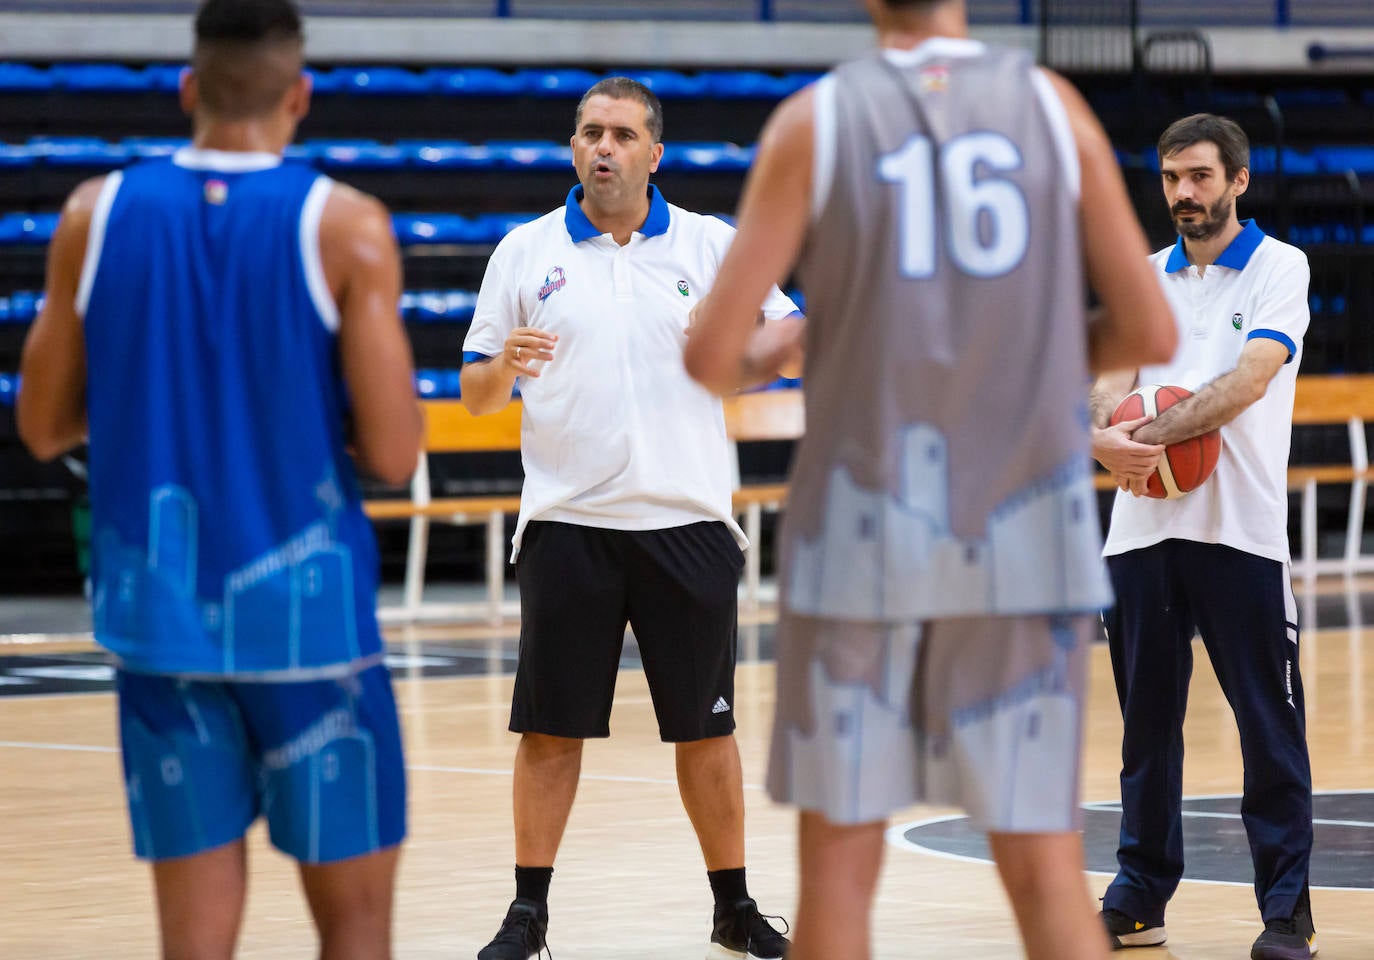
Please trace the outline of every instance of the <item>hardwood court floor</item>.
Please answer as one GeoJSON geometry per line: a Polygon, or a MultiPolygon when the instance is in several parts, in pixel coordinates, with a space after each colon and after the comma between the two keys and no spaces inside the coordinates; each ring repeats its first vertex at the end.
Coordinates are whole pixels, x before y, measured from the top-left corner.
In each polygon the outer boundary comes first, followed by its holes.
{"type": "MultiPolygon", "coordinates": [[[[0,959],[86,960],[156,956],[156,941],[148,874],[129,854],[110,694],[0,699],[0,891],[0,959]]],[[[553,953],[561,960],[700,959],[709,933],[710,900],[699,855],[676,792],[671,749],[658,743],[642,674],[628,669],[621,676],[611,740],[588,744],[582,784],[551,892],[553,953]]],[[[400,877],[396,931],[398,960],[472,958],[498,924],[513,891],[509,772],[516,738],[504,731],[511,678],[501,675],[419,680],[397,673],[397,686],[409,751],[412,830],[400,877]]],[[[882,960],[1009,958],[1021,955],[1009,912],[991,865],[945,860],[889,846],[876,913],[876,956],[882,960]]],[[[1365,704],[1374,701],[1374,631],[1357,628],[1308,632],[1303,653],[1316,787],[1355,790],[1374,788],[1374,731],[1366,721],[1365,704]]],[[[772,703],[772,666],[748,663],[739,669],[738,719],[746,775],[751,888],[767,912],[791,914],[795,895],[794,818],[760,791],[772,703]]],[[[1260,926],[1250,888],[1184,882],[1169,911],[1170,946],[1131,954],[1141,960],[1245,958],[1260,926]]],[[[252,886],[240,957],[298,959],[312,955],[313,939],[289,863],[265,846],[259,827],[252,836],[252,886]]],[[[1241,770],[1234,726],[1200,648],[1187,729],[1186,794],[1238,793],[1241,770]]],[[[1084,787],[1086,800],[1115,799],[1120,729],[1105,647],[1094,648],[1084,787]]],[[[1312,894],[1322,956],[1331,960],[1374,958],[1374,891],[1320,889],[1312,894]]],[[[923,807],[893,821],[897,823],[945,812],[923,807]]],[[[1100,894],[1108,878],[1092,876],[1093,894],[1100,894]]]]}

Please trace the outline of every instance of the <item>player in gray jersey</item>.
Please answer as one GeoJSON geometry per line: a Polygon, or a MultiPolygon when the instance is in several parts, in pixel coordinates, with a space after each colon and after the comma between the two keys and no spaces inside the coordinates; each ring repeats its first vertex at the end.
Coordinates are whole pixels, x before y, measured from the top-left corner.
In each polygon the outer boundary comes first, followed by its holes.
{"type": "Polygon", "coordinates": [[[882,51],[841,67],[780,106],[765,130],[740,209],[738,235],[699,314],[685,359],[691,374],[718,391],[734,385],[766,289],[797,267],[807,299],[806,435],[797,454],[782,545],[777,714],[769,775],[772,796],[800,806],[802,882],[792,960],[868,958],[868,921],[888,814],[916,801],[962,805],[988,836],[1031,960],[1087,960],[1108,952],[1083,879],[1077,791],[1087,647],[1110,593],[1101,560],[1084,391],[1092,371],[1169,358],[1177,341],[1173,319],[1156,279],[1140,260],[1148,251],[1106,136],[1080,96],[1062,79],[1036,68],[1028,54],[970,41],[963,0],[869,0],[882,51]],[[1085,279],[1095,288],[1104,309],[1090,315],[1085,306],[1085,279]]]}

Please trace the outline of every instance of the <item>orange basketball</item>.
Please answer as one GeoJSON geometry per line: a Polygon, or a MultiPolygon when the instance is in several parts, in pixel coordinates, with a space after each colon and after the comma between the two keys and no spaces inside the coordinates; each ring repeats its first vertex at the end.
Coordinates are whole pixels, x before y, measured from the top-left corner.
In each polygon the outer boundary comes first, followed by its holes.
{"type": "MultiPolygon", "coordinates": [[[[1219,429],[1169,445],[1156,471],[1148,478],[1146,496],[1159,499],[1179,497],[1197,488],[1211,475],[1217,464],[1222,445],[1219,429]]],[[[1147,385],[1137,389],[1123,399],[1110,418],[1111,425],[1148,416],[1157,416],[1169,407],[1191,395],[1191,391],[1177,386],[1147,385]]]]}

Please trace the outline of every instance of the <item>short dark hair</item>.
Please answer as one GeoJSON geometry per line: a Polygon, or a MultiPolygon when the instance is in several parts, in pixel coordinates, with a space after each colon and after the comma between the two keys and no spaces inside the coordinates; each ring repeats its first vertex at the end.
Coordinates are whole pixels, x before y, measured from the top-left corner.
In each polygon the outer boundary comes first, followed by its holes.
{"type": "Polygon", "coordinates": [[[580,127],[584,107],[593,96],[606,96],[612,99],[633,99],[642,103],[646,109],[646,124],[654,142],[661,142],[663,133],[663,112],[660,100],[647,86],[628,77],[616,76],[603,79],[592,86],[583,96],[578,105],[575,116],[575,130],[580,127]]]}
{"type": "Polygon", "coordinates": [[[202,100],[209,111],[228,118],[241,119],[265,114],[277,106],[292,83],[299,77],[303,64],[303,33],[300,13],[292,0],[204,0],[195,21],[195,48],[193,63],[202,100]]]}
{"type": "Polygon", "coordinates": [[[1175,121],[1163,133],[1157,146],[1160,161],[1198,143],[1209,142],[1217,146],[1228,181],[1234,181],[1242,169],[1248,169],[1250,162],[1250,146],[1248,138],[1242,128],[1234,121],[1226,117],[1205,113],[1199,113],[1175,121]]]}

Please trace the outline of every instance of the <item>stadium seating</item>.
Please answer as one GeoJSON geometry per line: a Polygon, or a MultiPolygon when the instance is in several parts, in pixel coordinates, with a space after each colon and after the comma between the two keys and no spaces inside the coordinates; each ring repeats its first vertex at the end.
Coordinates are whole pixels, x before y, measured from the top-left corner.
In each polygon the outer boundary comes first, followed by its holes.
{"type": "MultiPolygon", "coordinates": [[[[575,100],[608,71],[552,67],[502,69],[486,66],[344,64],[317,67],[312,112],[289,155],[380,197],[394,212],[394,229],[403,247],[407,289],[399,307],[419,364],[415,392],[428,402],[450,402],[458,396],[461,346],[490,249],[511,229],[557,206],[574,180],[567,141],[575,100]]],[[[1363,210],[1374,198],[1374,148],[1366,146],[1374,121],[1374,96],[1363,79],[1308,75],[1216,78],[1215,84],[1150,90],[1149,123],[1141,120],[1140,93],[1124,77],[1078,78],[1110,130],[1136,201],[1157,244],[1170,235],[1159,197],[1158,165],[1151,145],[1154,119],[1208,107],[1236,113],[1255,138],[1254,183],[1241,211],[1271,231],[1306,246],[1313,263],[1313,325],[1306,341],[1305,374],[1325,370],[1374,371],[1374,337],[1365,321],[1374,309],[1374,218],[1365,224],[1363,210]],[[1272,95],[1288,125],[1282,154],[1278,154],[1265,100],[1272,95]],[[1274,182],[1278,158],[1293,192],[1286,210],[1274,182]]],[[[0,451],[17,463],[12,412],[19,348],[39,305],[44,253],[63,197],[82,179],[145,157],[165,156],[185,143],[186,124],[174,97],[183,69],[179,63],[0,63],[0,451]]],[[[762,123],[776,101],[815,80],[815,71],[630,68],[622,71],[648,84],[665,101],[666,143],[658,181],[670,201],[722,216],[733,208],[762,123]]],[[[433,465],[434,496],[509,496],[519,489],[519,457],[495,452],[433,465]]],[[[0,501],[49,504],[50,526],[65,531],[68,503],[55,498],[52,474],[17,469],[0,481],[0,501]]],[[[751,485],[774,483],[786,472],[790,446],[780,441],[752,444],[739,452],[751,485]]],[[[1345,438],[1314,428],[1295,436],[1295,455],[1319,466],[1343,460],[1345,438]]],[[[480,536],[446,531],[451,539],[430,561],[481,569],[488,556],[480,536]]],[[[1345,517],[1337,486],[1327,484],[1304,501],[1345,517]]],[[[381,531],[382,552],[394,566],[404,546],[395,529],[381,531]]],[[[0,536],[7,529],[6,508],[0,504],[0,536]]]]}
{"type": "MultiPolygon", "coordinates": [[[[391,66],[342,66],[311,71],[314,94],[383,97],[435,95],[452,96],[527,96],[577,99],[604,74],[578,69],[556,69],[503,71],[485,67],[451,67],[419,69],[391,66]]],[[[140,68],[104,63],[72,63],[41,67],[20,63],[0,63],[0,92],[73,92],[87,94],[176,93],[184,66],[177,64],[156,64],[140,68]]],[[[781,99],[815,80],[818,72],[795,72],[780,76],[758,71],[707,71],[696,73],[657,69],[626,72],[650,88],[660,97],[667,100],[704,97],[781,99]]]]}

